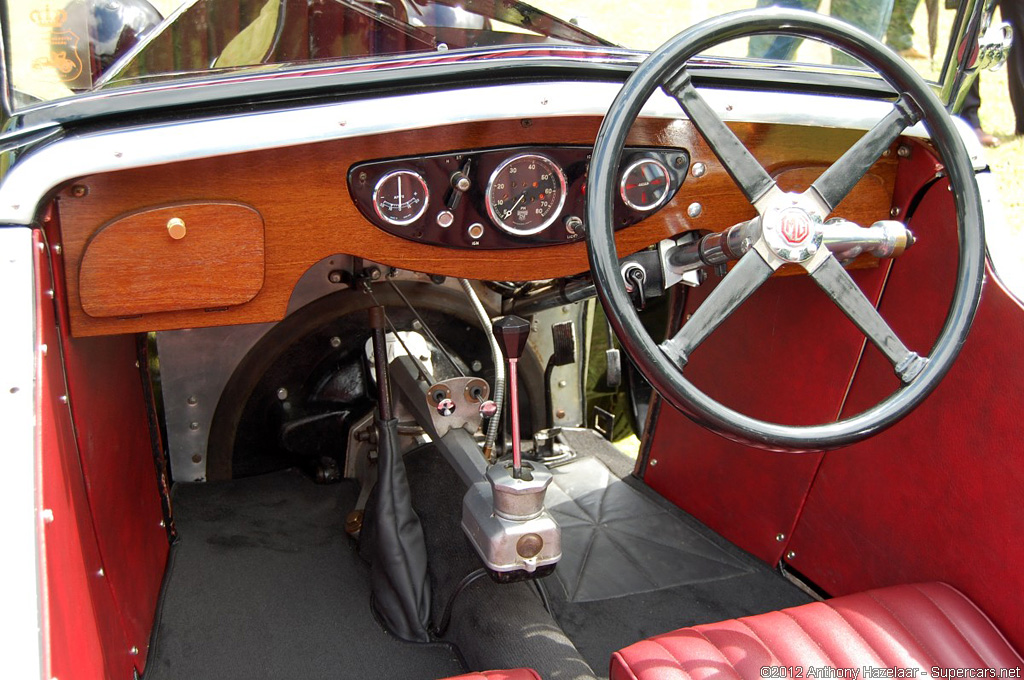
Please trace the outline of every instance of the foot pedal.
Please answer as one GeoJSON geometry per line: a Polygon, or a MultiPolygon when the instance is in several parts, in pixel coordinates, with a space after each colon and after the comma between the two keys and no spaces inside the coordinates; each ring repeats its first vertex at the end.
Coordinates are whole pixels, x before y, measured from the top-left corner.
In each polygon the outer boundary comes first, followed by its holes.
{"type": "Polygon", "coordinates": [[[595,407],[594,426],[595,430],[605,437],[606,440],[611,441],[612,439],[615,421],[616,418],[614,414],[599,407],[595,407]]]}

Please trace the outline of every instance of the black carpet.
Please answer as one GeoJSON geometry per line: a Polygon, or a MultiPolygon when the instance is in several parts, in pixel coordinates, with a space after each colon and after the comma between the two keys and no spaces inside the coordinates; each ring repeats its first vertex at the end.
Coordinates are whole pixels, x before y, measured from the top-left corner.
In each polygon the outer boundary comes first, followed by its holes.
{"type": "Polygon", "coordinates": [[[553,577],[546,581],[555,618],[583,656],[605,678],[612,652],[645,638],[686,626],[755,614],[810,602],[810,597],[764,563],[736,547],[629,475],[633,464],[613,446],[592,432],[569,432],[567,438],[573,447],[590,455],[573,464],[553,470],[554,480],[547,497],[547,505],[563,529],[563,557],[553,577]]]}
{"type": "Polygon", "coordinates": [[[369,570],[343,531],[345,514],[355,504],[358,488],[352,483],[318,487],[296,471],[288,471],[234,481],[174,486],[174,510],[180,538],[172,553],[144,680],[225,679],[401,678],[430,680],[460,673],[464,670],[456,652],[447,644],[416,645],[392,638],[379,626],[370,609],[369,570]]]}

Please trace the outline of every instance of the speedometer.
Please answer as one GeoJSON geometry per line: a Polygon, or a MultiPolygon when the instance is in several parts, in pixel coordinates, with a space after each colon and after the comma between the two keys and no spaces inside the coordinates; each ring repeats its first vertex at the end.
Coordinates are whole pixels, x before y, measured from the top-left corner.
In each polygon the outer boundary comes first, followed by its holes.
{"type": "Polygon", "coordinates": [[[521,236],[537,234],[552,224],[558,217],[566,199],[566,180],[562,169],[548,157],[537,154],[520,154],[504,161],[491,173],[486,192],[486,208],[491,219],[497,227],[510,234],[521,236]]]}

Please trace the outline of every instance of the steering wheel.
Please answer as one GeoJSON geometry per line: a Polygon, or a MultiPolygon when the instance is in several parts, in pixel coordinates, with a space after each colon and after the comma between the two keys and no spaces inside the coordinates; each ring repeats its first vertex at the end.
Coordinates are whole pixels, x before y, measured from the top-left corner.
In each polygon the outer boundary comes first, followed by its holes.
{"type": "Polygon", "coordinates": [[[984,239],[981,201],[966,148],[944,108],[926,84],[907,64],[869,35],[832,18],[801,10],[745,10],[708,19],[677,35],[653,53],[635,70],[614,100],[597,135],[590,168],[587,247],[597,291],[614,330],[637,367],[662,397],[700,424],[731,439],[769,450],[814,451],[842,447],[878,433],[908,414],[939,384],[964,343],[980,299],[984,266],[984,239]],[[616,174],[627,134],[646,100],[659,86],[679,104],[759,215],[760,232],[753,244],[674,336],[658,345],[644,329],[623,286],[612,229],[616,174]],[[845,419],[811,426],[784,425],[755,419],[716,402],[689,382],[682,371],[692,351],[784,263],[800,265],[891,363],[902,385],[872,408],[845,419]],[[686,64],[690,58],[721,42],[757,34],[784,34],[816,40],[846,51],[872,67],[898,94],[891,110],[802,193],[784,193],[693,86],[686,64]],[[959,263],[953,299],[944,326],[928,356],[907,349],[823,242],[824,220],[906,128],[920,121],[927,127],[944,163],[955,201],[958,224],[959,263]]]}

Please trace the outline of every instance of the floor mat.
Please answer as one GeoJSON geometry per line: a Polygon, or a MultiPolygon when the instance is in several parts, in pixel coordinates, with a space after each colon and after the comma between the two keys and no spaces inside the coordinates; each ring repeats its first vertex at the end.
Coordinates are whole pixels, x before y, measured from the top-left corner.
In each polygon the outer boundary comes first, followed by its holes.
{"type": "Polygon", "coordinates": [[[553,470],[554,480],[547,497],[547,505],[562,527],[563,556],[553,576],[545,580],[555,618],[586,661],[605,678],[612,652],[645,638],[677,628],[770,611],[811,601],[808,596],[764,563],[726,541],[636,479],[614,475],[602,461],[619,456],[612,445],[592,436],[586,448],[607,447],[608,451],[553,470]]]}
{"type": "Polygon", "coordinates": [[[287,471],[235,481],[175,486],[174,509],[180,538],[172,551],[145,680],[247,678],[294,679],[360,677],[386,677],[427,680],[459,674],[464,668],[450,645],[417,645],[392,638],[378,625],[370,609],[369,570],[343,531],[345,513],[356,503],[357,487],[350,483],[318,487],[296,471],[287,471]]]}
{"type": "Polygon", "coordinates": [[[750,573],[752,568],[683,522],[673,513],[657,504],[613,475],[602,462],[594,458],[583,458],[570,465],[552,470],[553,482],[546,494],[546,505],[562,529],[563,556],[555,573],[568,602],[586,602],[619,597],[677,586],[738,577],[750,573]]]}

